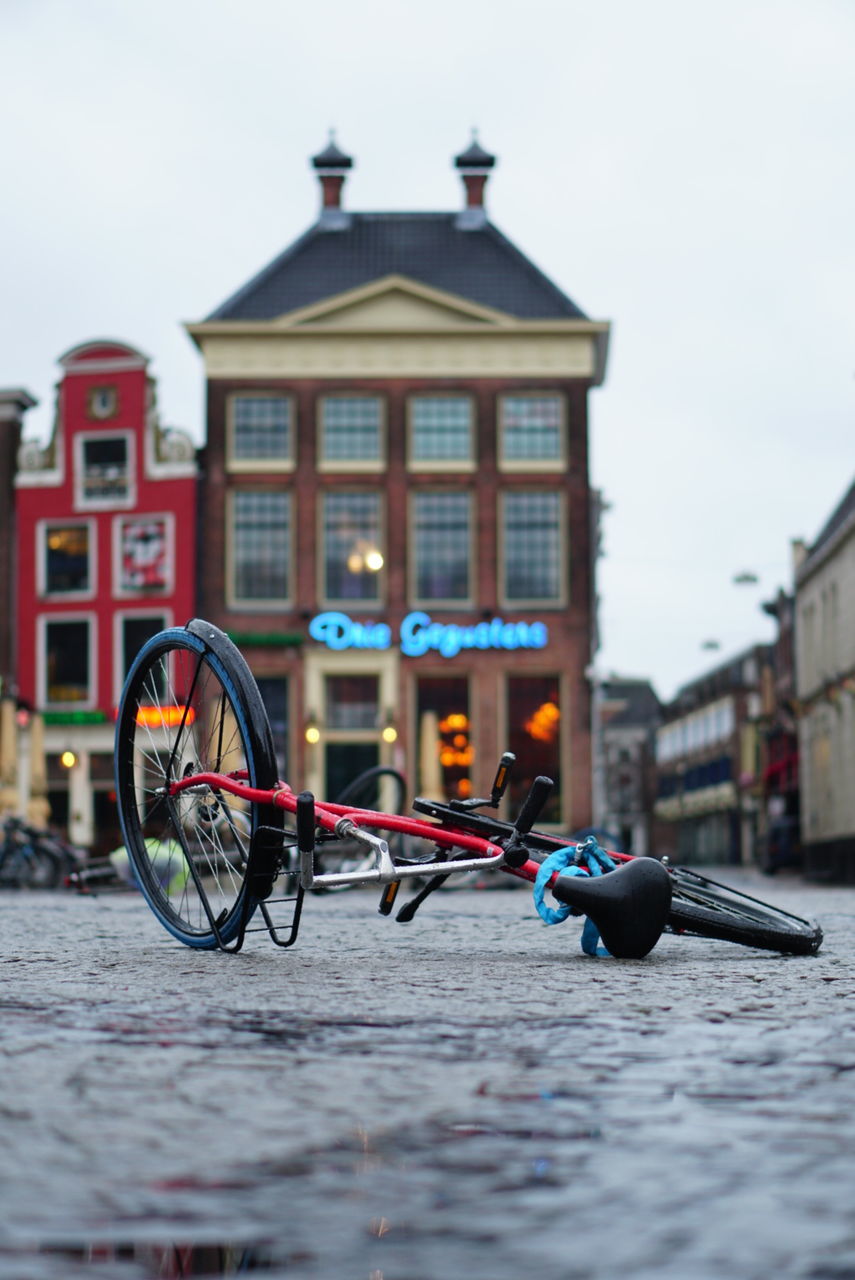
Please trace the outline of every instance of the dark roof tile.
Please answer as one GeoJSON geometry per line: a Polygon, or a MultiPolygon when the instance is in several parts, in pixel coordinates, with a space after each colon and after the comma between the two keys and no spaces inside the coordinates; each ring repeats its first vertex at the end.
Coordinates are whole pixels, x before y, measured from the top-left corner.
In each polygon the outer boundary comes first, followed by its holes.
{"type": "Polygon", "coordinates": [[[267,320],[373,282],[392,273],[523,319],[586,319],[586,315],[490,222],[477,229],[462,229],[454,213],[348,213],[345,227],[332,230],[319,222],[209,315],[208,320],[267,320]]]}

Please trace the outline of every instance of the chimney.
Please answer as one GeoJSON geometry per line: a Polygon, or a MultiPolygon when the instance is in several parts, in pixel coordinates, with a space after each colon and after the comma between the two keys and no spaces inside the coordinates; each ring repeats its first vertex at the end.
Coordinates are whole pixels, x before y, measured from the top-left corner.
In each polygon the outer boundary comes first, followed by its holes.
{"type": "Polygon", "coordinates": [[[341,207],[342,190],[347,171],[353,167],[353,159],[340,150],[335,141],[333,131],[330,131],[329,143],[323,151],[312,157],[312,164],[318,175],[321,187],[322,203],[320,218],[321,225],[327,229],[344,229],[349,225],[350,217],[341,207]]]}
{"type": "Polygon", "coordinates": [[[474,130],[472,139],[468,148],[454,158],[455,167],[461,172],[464,184],[466,199],[465,210],[458,216],[457,224],[460,229],[476,229],[485,225],[487,219],[484,204],[484,191],[491,169],[496,165],[496,158],[481,147],[477,139],[477,135],[474,130]]]}

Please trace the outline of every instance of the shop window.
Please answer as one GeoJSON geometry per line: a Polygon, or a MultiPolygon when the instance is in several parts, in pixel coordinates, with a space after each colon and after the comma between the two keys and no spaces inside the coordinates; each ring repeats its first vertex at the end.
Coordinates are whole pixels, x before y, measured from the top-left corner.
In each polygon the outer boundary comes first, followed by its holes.
{"type": "Polygon", "coordinates": [[[468,680],[464,677],[422,677],[417,680],[417,718],[418,732],[417,751],[419,792],[431,798],[468,799],[472,790],[471,777],[474,754],[470,733],[468,680]]]}
{"type": "Polygon", "coordinates": [[[557,395],[501,396],[499,416],[499,458],[501,466],[512,469],[525,464],[551,467],[564,464],[564,452],[563,399],[557,395]]]}
{"type": "Polygon", "coordinates": [[[504,599],[509,602],[560,603],[563,597],[562,512],[560,495],[555,492],[514,491],[503,494],[503,527],[502,534],[504,599]]]}
{"type": "Polygon", "coordinates": [[[289,692],[287,678],[279,676],[256,677],[256,682],[263,701],[271,728],[280,777],[286,777],[288,773],[289,692]]]}
{"type": "Polygon", "coordinates": [[[288,599],[290,584],[291,524],[291,497],[289,493],[273,491],[234,491],[231,496],[231,597],[235,604],[257,604],[281,603],[288,599]]]}
{"type": "Polygon", "coordinates": [[[82,435],[77,437],[77,461],[76,492],[78,505],[85,507],[127,506],[133,501],[132,450],[132,437],[127,433],[107,435],[82,435]]]}
{"type": "Polygon", "coordinates": [[[507,676],[507,704],[508,748],[516,757],[508,789],[511,813],[516,813],[524,800],[534,778],[540,775],[549,777],[556,783],[539,820],[546,823],[561,821],[561,706],[558,677],[546,675],[507,676]]]}
{"type": "Polygon", "coordinates": [[[472,499],[469,493],[448,493],[420,492],[413,496],[412,514],[414,598],[421,602],[450,601],[466,601],[470,594],[470,577],[472,561],[471,518],[472,499]]]}
{"type": "Polygon", "coordinates": [[[327,396],[320,401],[320,463],[335,467],[352,465],[374,468],[383,462],[383,415],[381,398],[374,396],[327,396]]]}
{"type": "Polygon", "coordinates": [[[92,559],[94,544],[93,532],[88,522],[71,524],[51,524],[42,526],[41,532],[42,552],[42,578],[44,594],[53,596],[60,595],[88,595],[94,590],[94,577],[92,559]]]}
{"type": "Polygon", "coordinates": [[[326,677],[326,724],[329,729],[376,729],[379,718],[379,681],[376,675],[332,675],[326,677]]]}
{"type": "Polygon", "coordinates": [[[376,601],[380,599],[381,572],[384,566],[380,520],[380,496],[375,493],[329,492],[323,496],[324,569],[323,594],[328,601],[376,601]]]}
{"type": "Polygon", "coordinates": [[[93,677],[91,647],[91,622],[87,619],[58,619],[44,621],[43,638],[44,700],[46,706],[83,704],[92,702],[93,677]]]}
{"type": "Polygon", "coordinates": [[[293,402],[287,397],[257,394],[234,396],[229,401],[228,422],[229,462],[237,469],[260,463],[281,468],[293,463],[294,451],[293,402]]]}
{"type": "Polygon", "coordinates": [[[445,469],[471,465],[474,460],[473,433],[473,403],[467,396],[413,396],[409,403],[409,462],[412,469],[440,467],[445,469]]]}

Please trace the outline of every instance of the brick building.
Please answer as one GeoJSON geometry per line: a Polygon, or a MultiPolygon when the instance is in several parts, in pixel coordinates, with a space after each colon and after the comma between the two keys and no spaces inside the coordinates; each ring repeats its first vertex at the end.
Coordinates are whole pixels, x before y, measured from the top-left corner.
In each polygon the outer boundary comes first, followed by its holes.
{"type": "Polygon", "coordinates": [[[517,752],[516,791],[540,771],[558,782],[548,817],[576,828],[590,821],[591,764],[589,667],[593,608],[587,393],[604,378],[609,324],[592,321],[488,220],[483,193],[495,159],[474,142],[455,161],[465,185],[463,208],[449,213],[350,213],[341,197],[351,160],[333,142],[312,161],[321,185],[321,216],[302,236],[205,320],[187,327],[205,359],[208,431],[201,496],[199,613],[223,627],[238,641],[261,685],[288,778],[330,796],[361,767],[391,762],[405,769],[412,787],[461,797],[486,785],[503,748],[517,752]]]}
{"type": "Polygon", "coordinates": [[[194,446],[185,434],[160,427],[147,357],[124,343],[103,339],[78,345],[62,356],[54,433],[44,449],[31,441],[22,444],[16,481],[18,682],[20,696],[37,709],[43,721],[50,820],[67,827],[72,839],[83,846],[108,849],[118,843],[112,763],[115,710],[129,662],[148,637],[174,622],[183,622],[194,613],[197,471],[194,446]]]}

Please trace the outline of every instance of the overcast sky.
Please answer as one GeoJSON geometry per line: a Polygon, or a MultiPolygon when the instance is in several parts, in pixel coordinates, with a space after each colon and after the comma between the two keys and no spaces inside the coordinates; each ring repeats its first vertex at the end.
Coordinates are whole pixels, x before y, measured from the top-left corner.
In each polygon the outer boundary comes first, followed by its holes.
{"type": "Polygon", "coordinates": [[[790,541],[814,538],[855,475],[855,3],[851,0],[435,0],[327,0],[321,4],[270,0],[0,0],[1,281],[0,386],[23,386],[41,401],[28,418],[30,435],[49,433],[60,354],[93,336],[122,338],[151,356],[162,420],[202,437],[203,366],[181,323],[202,318],[315,220],[319,196],[308,158],[325,145],[330,127],[356,162],[344,196],[351,210],[457,209],[462,197],[451,157],[468,144],[473,126],[499,161],[486,193],[490,216],[589,316],[613,323],[607,382],[591,396],[592,478],[610,502],[600,569],[602,670],[650,677],[661,697],[773,631],[759,604],[791,581],[790,541]],[[756,586],[733,585],[742,570],[758,575],[756,586]]]}

